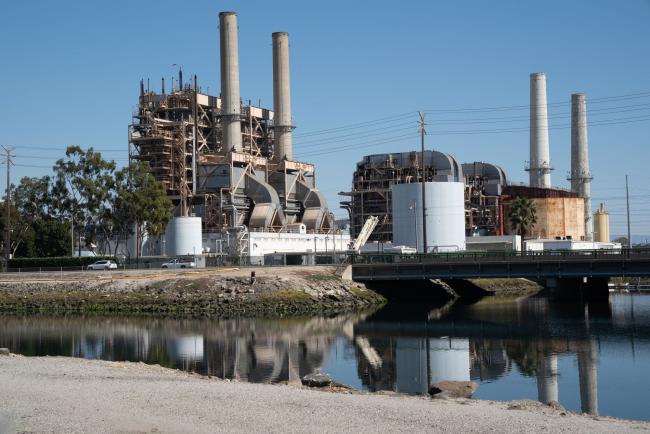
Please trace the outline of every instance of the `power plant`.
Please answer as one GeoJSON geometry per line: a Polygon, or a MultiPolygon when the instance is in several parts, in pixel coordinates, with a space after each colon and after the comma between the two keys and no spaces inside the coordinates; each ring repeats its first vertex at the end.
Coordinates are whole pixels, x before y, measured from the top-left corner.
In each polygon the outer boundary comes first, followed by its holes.
{"type": "MultiPolygon", "coordinates": [[[[347,197],[340,205],[349,212],[352,238],[359,232],[368,216],[378,216],[379,223],[369,240],[381,243],[403,243],[421,250],[413,241],[417,228],[422,232],[422,223],[417,221],[414,209],[423,205],[418,201],[404,202],[403,197],[411,197],[407,190],[397,189],[400,184],[412,184],[420,192],[423,180],[432,190],[438,190],[437,183],[464,183],[459,198],[444,197],[453,203],[464,202],[464,237],[479,237],[483,236],[502,237],[515,234],[509,220],[512,201],[519,197],[529,198],[536,208],[536,221],[529,233],[529,237],[539,239],[593,241],[593,225],[590,188],[591,176],[589,169],[585,94],[574,94],[571,98],[571,190],[551,186],[551,163],[549,142],[546,85],[545,73],[532,73],[530,77],[530,157],[525,169],[529,172],[529,186],[512,184],[505,170],[496,164],[484,162],[459,163],[454,156],[437,151],[409,152],[369,155],[358,162],[352,178],[352,189],[339,194],[347,197]],[[397,190],[401,197],[394,199],[393,195],[397,190]]],[[[457,232],[455,225],[444,219],[434,218],[427,226],[443,225],[435,229],[441,239],[426,239],[430,251],[446,251],[450,250],[448,234],[457,232]]],[[[456,236],[453,244],[458,251],[465,249],[465,241],[456,236]]],[[[427,206],[427,216],[433,216],[440,212],[439,204],[435,207],[427,206]]]]}
{"type": "Polygon", "coordinates": [[[402,243],[420,250],[436,251],[465,250],[465,237],[515,235],[509,220],[511,204],[518,197],[527,197],[535,204],[538,219],[528,235],[534,238],[592,240],[594,231],[591,206],[585,94],[574,94],[571,98],[571,190],[552,187],[546,87],[546,75],[541,72],[530,74],[530,125],[529,160],[525,168],[529,173],[529,186],[513,185],[503,167],[490,162],[462,163],[452,155],[438,151],[384,153],[366,156],[358,162],[353,175],[351,191],[339,193],[347,198],[340,203],[350,216],[350,234],[336,233],[333,216],[322,193],[316,188],[315,164],[293,160],[289,36],[285,31],[272,33],[273,110],[241,101],[240,91],[237,14],[223,11],[219,15],[221,95],[211,95],[200,87],[196,74],[189,83],[184,81],[182,69],[166,92],[164,78],[158,93],[141,81],[139,103],[129,130],[130,158],[147,162],[156,178],[161,181],[174,205],[174,218],[168,227],[165,245],[157,248],[160,254],[177,255],[210,252],[241,257],[263,257],[277,253],[301,255],[325,251],[344,251],[352,238],[358,237],[369,218],[376,225],[368,241],[402,243]],[[454,205],[448,211],[456,222],[440,214],[441,196],[454,205]],[[416,232],[425,233],[438,233],[441,239],[429,237],[418,247],[416,232]],[[420,193],[422,200],[414,197],[423,187],[442,196],[420,193]],[[396,202],[392,197],[399,188],[400,198],[396,202]],[[402,189],[401,184],[414,184],[402,189]]]}
{"type": "MultiPolygon", "coordinates": [[[[259,255],[282,250],[268,240],[268,234],[292,233],[294,251],[316,250],[325,238],[333,241],[333,218],[322,193],[316,188],[314,164],[292,160],[292,126],[288,33],[278,32],[272,34],[274,110],[241,102],[239,72],[237,15],[233,12],[220,12],[219,17],[221,84],[221,95],[215,96],[203,91],[195,75],[190,83],[184,81],[181,69],[176,84],[172,78],[170,91],[166,92],[164,78],[159,92],[153,91],[141,81],[139,103],[129,128],[130,158],[147,162],[156,178],[161,181],[174,205],[174,218],[167,231],[167,247],[163,253],[168,255],[197,254],[203,251],[225,251],[234,256],[249,256],[255,246],[259,255]],[[264,240],[252,241],[253,232],[264,234],[264,240]],[[192,245],[178,240],[194,240],[192,245]],[[267,250],[259,245],[268,245],[267,250]]],[[[338,244],[330,247],[344,249],[349,239],[336,237],[338,244]]]]}

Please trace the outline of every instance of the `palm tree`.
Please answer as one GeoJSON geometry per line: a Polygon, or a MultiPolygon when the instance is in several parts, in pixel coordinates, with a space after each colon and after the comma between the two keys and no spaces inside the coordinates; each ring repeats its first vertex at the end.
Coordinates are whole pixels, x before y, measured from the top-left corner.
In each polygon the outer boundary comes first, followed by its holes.
{"type": "Polygon", "coordinates": [[[531,199],[524,197],[516,197],[512,203],[510,208],[509,219],[513,230],[524,239],[537,221],[536,218],[536,208],[535,204],[531,199]]]}

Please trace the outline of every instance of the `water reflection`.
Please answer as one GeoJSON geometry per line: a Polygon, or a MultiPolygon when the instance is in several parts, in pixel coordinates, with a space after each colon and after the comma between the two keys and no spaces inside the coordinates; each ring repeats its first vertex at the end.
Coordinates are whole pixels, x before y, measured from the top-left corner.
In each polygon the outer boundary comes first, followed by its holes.
{"type": "Polygon", "coordinates": [[[490,399],[537,399],[546,403],[557,401],[574,410],[596,415],[600,411],[612,416],[649,418],[632,389],[646,390],[650,384],[645,375],[645,368],[632,372],[617,367],[621,364],[635,364],[636,353],[650,351],[650,297],[615,296],[606,304],[552,304],[541,298],[504,300],[486,299],[470,305],[457,304],[440,306],[394,305],[373,314],[290,320],[181,320],[148,318],[58,317],[0,317],[0,346],[25,355],[61,355],[96,359],[142,361],[218,377],[257,382],[298,381],[301,376],[319,369],[331,373],[337,381],[372,391],[389,390],[414,394],[425,394],[432,383],[446,380],[479,382],[478,397],[490,399]],[[617,384],[616,391],[609,390],[599,408],[599,380],[617,384]]]}
{"type": "Polygon", "coordinates": [[[217,377],[258,382],[274,382],[298,380],[302,376],[322,367],[334,338],[348,329],[351,334],[351,324],[364,318],[356,315],[330,319],[316,318],[304,321],[271,321],[246,319],[217,321],[202,321],[157,319],[82,317],[1,317],[0,346],[6,346],[15,352],[30,356],[60,355],[92,359],[142,361],[217,377]]]}

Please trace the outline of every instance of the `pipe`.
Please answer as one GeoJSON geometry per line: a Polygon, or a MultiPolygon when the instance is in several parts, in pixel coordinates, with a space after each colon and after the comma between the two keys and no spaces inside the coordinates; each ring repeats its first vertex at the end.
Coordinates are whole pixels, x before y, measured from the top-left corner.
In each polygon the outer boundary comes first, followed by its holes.
{"type": "Polygon", "coordinates": [[[274,130],[275,148],[274,153],[276,160],[292,160],[292,127],[291,104],[290,75],[289,56],[289,44],[288,33],[284,32],[276,32],[272,34],[273,60],[273,82],[274,104],[274,130]]]}
{"type": "Polygon", "coordinates": [[[221,83],[223,141],[222,145],[226,151],[242,152],[241,124],[241,108],[240,93],[237,24],[237,16],[235,12],[221,12],[219,16],[220,22],[220,47],[221,83]]]}
{"type": "Polygon", "coordinates": [[[165,95],[165,80],[163,76],[162,81],[161,94],[165,95]]]}
{"type": "Polygon", "coordinates": [[[183,76],[182,69],[179,68],[179,81],[178,79],[179,85],[179,90],[182,91],[183,89],[183,76]]]}
{"type": "Polygon", "coordinates": [[[590,184],[592,178],[590,174],[588,150],[587,120],[586,107],[586,95],[580,93],[571,95],[571,171],[569,179],[571,182],[571,189],[584,199],[585,240],[592,241],[594,232],[591,201],[591,193],[590,184]]]}
{"type": "Polygon", "coordinates": [[[532,73],[530,76],[530,147],[529,178],[531,187],[551,188],[550,170],[551,172],[548,130],[547,98],[546,85],[546,78],[544,73],[532,73]]]}

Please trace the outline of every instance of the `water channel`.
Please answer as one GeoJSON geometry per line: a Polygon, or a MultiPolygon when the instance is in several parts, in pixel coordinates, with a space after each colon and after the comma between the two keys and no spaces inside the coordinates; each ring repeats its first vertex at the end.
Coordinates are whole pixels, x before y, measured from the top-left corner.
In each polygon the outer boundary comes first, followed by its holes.
{"type": "Polygon", "coordinates": [[[596,304],[551,302],[544,298],[512,299],[486,298],[472,304],[457,303],[445,305],[390,304],[375,313],[338,316],[332,318],[211,320],[111,317],[0,316],[0,346],[27,356],[57,355],[119,361],[142,361],[216,377],[256,382],[278,382],[299,380],[301,376],[319,369],[331,375],[337,381],[361,390],[373,391],[388,390],[411,394],[425,394],[432,383],[443,380],[474,381],[480,384],[474,398],[499,400],[536,399],[546,402],[556,400],[572,411],[626,418],[650,420],[646,398],[650,380],[650,295],[621,295],[611,295],[609,302],[596,304]]]}

